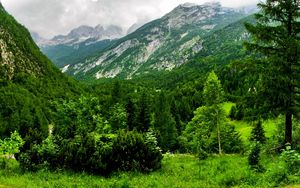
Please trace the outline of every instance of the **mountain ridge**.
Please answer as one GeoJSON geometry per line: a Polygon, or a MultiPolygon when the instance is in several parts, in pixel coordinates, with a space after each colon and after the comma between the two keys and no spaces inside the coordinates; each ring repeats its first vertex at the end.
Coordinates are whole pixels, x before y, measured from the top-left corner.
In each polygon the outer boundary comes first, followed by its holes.
{"type": "Polygon", "coordinates": [[[218,3],[211,3],[202,5],[180,5],[161,18],[145,24],[134,32],[118,40],[103,51],[96,55],[90,57],[79,63],[71,65],[66,65],[66,73],[79,78],[90,77],[95,79],[119,77],[121,78],[130,79],[134,76],[147,73],[154,71],[167,70],[171,70],[184,64],[194,55],[201,51],[202,47],[202,43],[201,39],[210,32],[217,30],[233,22],[246,16],[247,15],[235,9],[223,7],[218,3]]]}

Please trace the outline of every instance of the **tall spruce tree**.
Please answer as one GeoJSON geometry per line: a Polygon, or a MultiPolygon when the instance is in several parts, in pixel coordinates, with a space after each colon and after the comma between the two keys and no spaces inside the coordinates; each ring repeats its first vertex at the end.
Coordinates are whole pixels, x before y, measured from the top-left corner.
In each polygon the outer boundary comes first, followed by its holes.
{"type": "Polygon", "coordinates": [[[177,136],[178,136],[176,127],[176,123],[171,113],[169,101],[168,102],[167,97],[163,90],[161,91],[158,97],[158,99],[154,116],[154,126],[156,130],[157,130],[159,135],[158,138],[158,143],[160,147],[161,147],[163,151],[173,151],[175,148],[177,141],[177,136]]]}
{"type": "Polygon", "coordinates": [[[128,130],[132,131],[137,125],[137,109],[136,105],[133,101],[131,97],[130,96],[127,100],[126,106],[125,107],[127,115],[127,126],[128,130]]]}
{"type": "Polygon", "coordinates": [[[151,125],[151,118],[149,106],[148,97],[144,91],[141,95],[140,102],[139,117],[138,121],[139,119],[138,131],[145,132],[147,132],[151,125]]]}
{"type": "Polygon", "coordinates": [[[260,87],[256,89],[259,96],[260,94],[260,106],[264,108],[265,113],[270,112],[276,115],[279,114],[285,114],[285,143],[292,143],[292,116],[295,115],[298,110],[299,98],[299,86],[300,82],[299,78],[299,67],[300,53],[299,49],[300,25],[300,1],[296,0],[266,0],[266,3],[259,3],[258,5],[261,10],[256,16],[257,23],[254,25],[246,23],[245,26],[252,36],[254,41],[245,43],[246,48],[251,51],[258,53],[259,61],[255,61],[255,65],[261,73],[260,78],[260,87]]]}

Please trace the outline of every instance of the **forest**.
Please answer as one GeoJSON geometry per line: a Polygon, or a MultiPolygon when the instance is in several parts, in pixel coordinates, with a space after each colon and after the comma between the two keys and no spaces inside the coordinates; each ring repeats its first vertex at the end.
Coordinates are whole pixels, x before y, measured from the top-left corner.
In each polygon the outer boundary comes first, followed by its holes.
{"type": "Polygon", "coordinates": [[[280,187],[300,185],[300,146],[299,109],[300,95],[299,90],[300,50],[300,2],[292,0],[269,0],[259,4],[260,12],[255,15],[255,23],[245,22],[245,26],[252,39],[243,41],[243,49],[230,49],[236,51],[228,64],[223,64],[228,54],[227,50],[215,57],[197,57],[182,67],[169,72],[162,72],[139,76],[130,80],[115,79],[85,80],[80,82],[59,73],[45,56],[41,54],[32,40],[24,36],[30,34],[25,30],[20,30],[13,18],[0,12],[0,31],[4,24],[12,24],[10,31],[19,43],[24,44],[20,48],[28,54],[30,60],[37,59],[42,62],[41,67],[46,67],[41,77],[20,72],[10,76],[8,67],[0,68],[0,187],[280,187]]]}

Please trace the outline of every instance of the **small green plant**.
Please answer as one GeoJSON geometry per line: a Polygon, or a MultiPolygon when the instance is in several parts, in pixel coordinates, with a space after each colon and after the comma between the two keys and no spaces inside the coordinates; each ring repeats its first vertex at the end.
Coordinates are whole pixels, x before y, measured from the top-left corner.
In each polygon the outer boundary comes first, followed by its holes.
{"type": "Polygon", "coordinates": [[[252,148],[248,157],[248,163],[252,169],[260,172],[264,169],[263,168],[260,163],[260,155],[261,147],[259,143],[256,143],[253,148],[252,148]]]}
{"type": "Polygon", "coordinates": [[[20,152],[20,147],[22,147],[24,143],[23,139],[21,137],[17,131],[15,131],[11,134],[10,138],[7,138],[3,140],[0,140],[0,155],[12,155],[16,154],[20,152]]]}
{"type": "Polygon", "coordinates": [[[287,169],[290,174],[298,175],[300,172],[300,155],[297,151],[293,150],[292,150],[290,145],[287,145],[285,150],[281,153],[280,158],[280,159],[284,161],[287,169]]]}
{"type": "Polygon", "coordinates": [[[23,139],[21,137],[17,131],[15,131],[11,134],[10,138],[7,138],[3,140],[0,139],[0,156],[2,160],[1,161],[1,166],[2,168],[6,168],[7,164],[7,162],[6,158],[13,158],[14,156],[14,154],[16,154],[20,152],[20,147],[22,147],[24,143],[23,139]]]}

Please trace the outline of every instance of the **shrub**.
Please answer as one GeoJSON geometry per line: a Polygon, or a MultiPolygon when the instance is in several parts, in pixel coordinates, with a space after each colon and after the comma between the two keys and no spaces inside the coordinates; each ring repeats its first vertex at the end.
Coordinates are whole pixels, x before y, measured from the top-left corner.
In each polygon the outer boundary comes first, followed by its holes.
{"type": "Polygon", "coordinates": [[[162,154],[160,149],[157,145],[157,141],[152,132],[148,132],[145,136],[136,132],[131,132],[119,131],[118,135],[114,141],[112,152],[112,157],[114,161],[112,168],[123,171],[129,171],[134,170],[147,172],[152,171],[161,167],[162,154]]]}
{"type": "Polygon", "coordinates": [[[36,171],[42,169],[48,169],[52,170],[61,169],[67,169],[77,171],[84,171],[104,175],[108,175],[112,172],[117,170],[126,171],[135,170],[148,172],[160,168],[161,166],[162,155],[160,149],[157,145],[156,139],[151,132],[149,132],[143,135],[136,132],[129,132],[121,131],[118,135],[110,134],[100,134],[93,132],[81,135],[77,135],[72,139],[64,139],[58,136],[54,137],[51,136],[38,145],[34,145],[31,149],[21,154],[19,159],[21,166],[24,170],[36,171]]]}
{"type": "Polygon", "coordinates": [[[287,145],[286,150],[283,151],[280,156],[281,160],[283,160],[285,163],[286,168],[290,174],[299,174],[300,170],[300,155],[297,151],[293,150],[292,150],[290,146],[288,146],[287,145]]]}
{"type": "Polygon", "coordinates": [[[250,152],[250,153],[248,157],[248,163],[252,169],[256,170],[257,171],[262,171],[263,169],[263,168],[260,164],[260,154],[261,148],[259,143],[258,143],[256,144],[255,144],[251,151],[250,152]]]}

